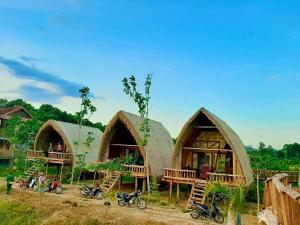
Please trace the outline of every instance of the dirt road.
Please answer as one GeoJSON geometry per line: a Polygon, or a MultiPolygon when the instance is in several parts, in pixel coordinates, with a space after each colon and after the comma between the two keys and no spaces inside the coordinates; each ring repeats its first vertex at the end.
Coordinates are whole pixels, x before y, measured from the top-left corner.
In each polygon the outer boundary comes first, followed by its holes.
{"type": "MultiPolygon", "coordinates": [[[[170,225],[197,225],[208,224],[212,225],[216,223],[209,221],[205,221],[195,220],[190,217],[189,213],[184,213],[179,209],[172,205],[164,206],[149,203],[146,210],[141,210],[136,208],[122,207],[118,206],[115,201],[109,200],[111,203],[111,207],[105,208],[104,204],[105,200],[86,199],[79,196],[79,186],[75,186],[65,185],[66,189],[62,195],[58,195],[53,193],[47,193],[43,196],[32,191],[24,191],[15,185],[13,194],[9,196],[0,191],[0,202],[14,202],[31,205],[38,210],[40,216],[41,224],[48,225],[56,224],[67,225],[67,224],[84,225],[121,224],[127,225],[132,224],[170,225]]],[[[256,224],[254,219],[251,216],[246,225],[256,224]]],[[[4,182],[0,182],[0,186],[3,186],[4,182]]]]}

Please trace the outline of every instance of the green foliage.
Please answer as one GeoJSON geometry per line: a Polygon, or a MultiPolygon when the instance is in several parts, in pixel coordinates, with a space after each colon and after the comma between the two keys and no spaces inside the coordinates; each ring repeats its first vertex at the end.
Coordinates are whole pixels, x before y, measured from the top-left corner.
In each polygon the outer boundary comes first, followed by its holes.
{"type": "Polygon", "coordinates": [[[152,74],[148,74],[144,85],[145,87],[144,93],[142,93],[137,90],[137,86],[136,79],[133,75],[128,78],[124,77],[122,81],[124,89],[123,88],[124,93],[130,97],[137,105],[138,107],[138,111],[142,119],[142,123],[140,125],[140,130],[143,134],[143,137],[139,144],[142,146],[146,146],[150,135],[149,112],[150,93],[150,89],[152,82],[152,74]]]}
{"type": "Polygon", "coordinates": [[[128,164],[130,162],[131,158],[127,157],[124,158],[126,159],[115,158],[111,160],[105,161],[107,162],[96,163],[92,163],[85,166],[86,169],[90,171],[96,172],[101,171],[107,171],[116,172],[114,171],[121,172],[126,172],[124,165],[124,164],[128,164]]]}
{"type": "Polygon", "coordinates": [[[292,169],[298,170],[300,167],[300,159],[299,161],[300,153],[300,145],[296,143],[292,144],[288,144],[284,145],[283,149],[279,150],[274,149],[271,145],[267,146],[262,142],[260,142],[257,150],[252,147],[246,147],[250,160],[252,168],[256,169],[273,170],[281,171],[294,170],[292,169]]]}
{"type": "Polygon", "coordinates": [[[159,198],[160,196],[160,192],[158,191],[159,185],[159,184],[156,177],[154,176],[151,177],[150,187],[150,191],[151,189],[150,194],[154,197],[159,198]]]}
{"type": "Polygon", "coordinates": [[[95,138],[92,137],[92,132],[89,132],[87,137],[85,141],[82,143],[80,143],[81,137],[81,130],[85,123],[89,121],[89,119],[97,109],[96,108],[92,103],[89,97],[90,95],[90,90],[88,87],[84,87],[79,90],[81,102],[80,109],[80,111],[76,113],[77,122],[79,126],[78,137],[77,141],[73,142],[77,147],[74,153],[74,161],[72,166],[71,181],[71,185],[73,182],[75,172],[78,177],[78,183],[80,178],[81,172],[84,168],[86,164],[86,156],[88,152],[84,152],[81,148],[82,144],[87,146],[89,148],[91,144],[94,140],[95,138]]]}
{"type": "Polygon", "coordinates": [[[208,184],[206,189],[204,195],[207,200],[212,203],[215,202],[223,205],[231,211],[235,216],[243,210],[245,200],[244,191],[243,187],[241,186],[230,188],[221,183],[217,182],[212,182],[208,184]]]}
{"type": "Polygon", "coordinates": [[[35,225],[40,224],[39,216],[36,209],[30,206],[22,204],[6,202],[2,202],[4,203],[0,203],[0,224],[11,225],[21,225],[19,224],[26,225],[35,225]]]}
{"type": "MultiPolygon", "coordinates": [[[[258,199],[257,198],[257,189],[256,182],[254,183],[252,183],[249,187],[246,193],[246,194],[245,198],[247,202],[250,202],[257,203],[258,199]]],[[[264,187],[264,183],[263,181],[259,181],[259,187],[260,199],[261,203],[263,199],[264,187]]]]}
{"type": "Polygon", "coordinates": [[[32,161],[32,165],[36,167],[36,169],[37,167],[39,171],[45,171],[46,167],[45,169],[45,163],[46,163],[44,158],[37,158],[32,161]]]}

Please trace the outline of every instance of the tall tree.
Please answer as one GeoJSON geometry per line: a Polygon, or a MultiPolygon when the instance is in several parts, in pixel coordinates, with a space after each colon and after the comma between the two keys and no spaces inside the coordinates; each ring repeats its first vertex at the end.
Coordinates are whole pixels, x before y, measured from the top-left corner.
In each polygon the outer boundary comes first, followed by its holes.
{"type": "MultiPolygon", "coordinates": [[[[75,167],[77,163],[83,166],[85,159],[84,155],[87,155],[82,151],[81,147],[83,143],[81,143],[81,135],[82,127],[86,124],[97,109],[96,108],[92,103],[90,99],[90,90],[88,87],[84,87],[79,90],[80,94],[81,103],[80,107],[80,111],[76,113],[79,128],[78,131],[78,138],[76,142],[74,143],[77,147],[74,154],[74,158],[72,166],[71,183],[73,185],[75,167]]],[[[86,143],[90,144],[90,142],[91,138],[88,137],[89,140],[85,140],[85,144],[86,143]]]]}
{"type": "MultiPolygon", "coordinates": [[[[130,76],[129,78],[125,77],[122,81],[124,89],[123,88],[124,93],[130,97],[134,102],[137,106],[140,117],[141,115],[142,121],[140,125],[140,130],[143,134],[143,136],[139,144],[142,146],[146,146],[148,142],[150,135],[149,111],[149,105],[151,97],[150,96],[150,90],[152,82],[152,74],[147,74],[146,80],[144,84],[144,93],[138,91],[137,86],[136,79],[134,75],[130,76]]],[[[147,166],[146,164],[147,181],[148,191],[150,191],[149,170],[149,163],[148,154],[146,150],[146,158],[147,166]]]]}

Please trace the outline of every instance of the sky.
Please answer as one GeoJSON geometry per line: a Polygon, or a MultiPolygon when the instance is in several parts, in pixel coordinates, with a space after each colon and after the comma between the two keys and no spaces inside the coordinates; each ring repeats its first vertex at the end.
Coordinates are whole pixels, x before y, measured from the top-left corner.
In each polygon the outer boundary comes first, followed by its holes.
{"type": "Polygon", "coordinates": [[[72,113],[79,110],[78,89],[83,86],[89,86],[93,94],[93,102],[98,109],[92,120],[107,123],[119,109],[137,113],[137,108],[122,91],[122,77],[136,75],[141,89],[147,73],[153,73],[153,83],[151,89],[151,100],[150,117],[161,122],[170,132],[172,137],[176,137],[187,120],[201,107],[206,108],[228,123],[240,136],[244,144],[255,146],[261,141],[280,149],[286,143],[300,142],[300,1],[267,1],[251,0],[237,1],[233,0],[223,1],[154,1],[48,0],[0,0],[0,98],[14,99],[22,98],[37,107],[44,103],[48,103],[72,113]]]}

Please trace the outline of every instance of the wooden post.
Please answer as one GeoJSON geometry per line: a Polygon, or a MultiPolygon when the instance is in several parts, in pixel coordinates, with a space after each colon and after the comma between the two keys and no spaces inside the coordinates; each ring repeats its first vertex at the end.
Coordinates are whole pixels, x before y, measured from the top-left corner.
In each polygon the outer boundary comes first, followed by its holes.
{"type": "Polygon", "coordinates": [[[139,178],[135,177],[135,191],[137,191],[138,187],[138,179],[139,178]]]}
{"type": "Polygon", "coordinates": [[[60,177],[60,182],[61,184],[63,170],[64,164],[65,163],[62,163],[60,177]]]}
{"type": "Polygon", "coordinates": [[[145,193],[146,191],[146,180],[147,179],[143,178],[143,182],[142,193],[145,193]]]}
{"type": "Polygon", "coordinates": [[[46,175],[45,175],[47,179],[48,170],[49,164],[47,161],[46,171],[46,175]]]}
{"type": "Polygon", "coordinates": [[[180,198],[180,185],[181,184],[177,183],[177,197],[176,195],[178,201],[180,198]]]}
{"type": "Polygon", "coordinates": [[[120,191],[121,186],[122,174],[119,179],[119,185],[118,190],[120,191]]]}
{"type": "Polygon", "coordinates": [[[169,197],[169,201],[173,200],[172,199],[172,189],[173,181],[171,180],[170,184],[169,197]]]}

